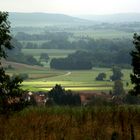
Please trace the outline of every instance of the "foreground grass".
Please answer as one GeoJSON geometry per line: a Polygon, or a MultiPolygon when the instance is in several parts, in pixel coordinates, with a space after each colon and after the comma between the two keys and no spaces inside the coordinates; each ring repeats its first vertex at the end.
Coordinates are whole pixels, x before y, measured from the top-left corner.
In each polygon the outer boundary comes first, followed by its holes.
{"type": "Polygon", "coordinates": [[[110,140],[113,133],[117,134],[119,140],[130,140],[133,136],[136,140],[140,139],[140,133],[139,135],[140,127],[140,106],[114,106],[112,107],[58,107],[28,108],[7,118],[0,116],[0,139],[5,140],[33,140],[110,140]]]}

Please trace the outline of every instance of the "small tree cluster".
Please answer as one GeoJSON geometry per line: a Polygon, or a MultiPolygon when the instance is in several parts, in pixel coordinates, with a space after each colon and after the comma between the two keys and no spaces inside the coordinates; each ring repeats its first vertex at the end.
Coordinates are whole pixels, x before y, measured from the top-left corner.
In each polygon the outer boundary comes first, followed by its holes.
{"type": "Polygon", "coordinates": [[[122,95],[126,94],[125,93],[125,91],[123,87],[123,82],[122,84],[121,80],[118,80],[114,82],[113,90],[113,94],[117,96],[122,95]]]}
{"type": "Polygon", "coordinates": [[[14,78],[18,76],[19,77],[23,80],[25,80],[29,78],[29,75],[26,73],[21,73],[17,75],[15,74],[12,75],[12,78],[14,78]]]}
{"type": "Polygon", "coordinates": [[[58,105],[79,105],[81,104],[81,100],[79,95],[78,94],[74,94],[70,91],[64,91],[66,90],[62,88],[61,85],[56,85],[51,91],[50,90],[48,94],[49,98],[52,98],[54,102],[58,105]]]}
{"type": "Polygon", "coordinates": [[[123,78],[123,73],[122,73],[120,68],[116,66],[115,65],[112,69],[113,74],[114,75],[110,76],[110,78],[112,81],[121,80],[122,76],[123,78]]]}
{"type": "Polygon", "coordinates": [[[104,73],[99,73],[97,77],[96,76],[96,81],[102,81],[106,78],[106,74],[104,73]]]}
{"type": "Polygon", "coordinates": [[[41,53],[40,57],[40,61],[45,61],[47,63],[49,61],[49,57],[47,53],[41,53]]]}

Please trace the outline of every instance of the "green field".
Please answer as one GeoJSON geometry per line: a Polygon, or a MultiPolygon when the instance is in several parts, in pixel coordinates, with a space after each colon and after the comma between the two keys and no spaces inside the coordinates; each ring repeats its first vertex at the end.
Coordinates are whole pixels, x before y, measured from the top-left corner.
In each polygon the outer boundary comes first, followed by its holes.
{"type": "MultiPolygon", "coordinates": [[[[94,68],[91,70],[86,70],[72,71],[54,70],[47,68],[43,68],[41,67],[24,65],[16,63],[10,63],[12,66],[16,68],[17,69],[11,70],[7,70],[7,73],[11,75],[14,73],[16,74],[21,73],[28,73],[29,77],[29,79],[24,81],[22,85],[22,88],[27,90],[38,91],[47,91],[49,90],[57,84],[61,84],[64,88],[69,89],[75,91],[108,91],[112,90],[113,82],[109,80],[109,78],[112,74],[112,73],[111,69],[107,68],[94,68]],[[105,81],[96,81],[95,79],[98,74],[100,73],[103,72],[107,74],[105,81]]],[[[130,83],[130,77],[131,70],[127,69],[124,69],[123,72],[124,76],[123,78],[124,88],[127,90],[133,87],[132,86],[130,83]],[[126,82],[128,82],[130,86],[126,86],[126,82]]]]}
{"type": "Polygon", "coordinates": [[[108,39],[123,38],[132,38],[133,34],[134,33],[131,33],[123,31],[108,29],[92,29],[94,30],[89,29],[91,30],[81,31],[72,31],[73,34],[74,32],[74,36],[77,37],[88,37],[96,39],[108,39]]]}
{"type": "MultiPolygon", "coordinates": [[[[54,30],[57,32],[61,32],[63,31],[68,33],[72,33],[73,35],[72,40],[75,40],[80,38],[81,39],[83,37],[87,37],[95,39],[113,39],[120,38],[118,39],[127,38],[132,38],[133,34],[133,32],[122,31],[118,29],[104,28],[106,29],[98,28],[100,27],[96,28],[94,26],[93,30],[92,28],[86,29],[88,28],[82,29],[77,28],[79,27],[75,28],[71,28],[73,27],[66,29],[62,29],[57,31],[57,29],[54,30]]],[[[34,41],[20,41],[22,42],[26,42],[24,43],[29,42],[34,43],[41,44],[48,41],[49,40],[38,40],[34,41]]],[[[43,32],[38,32],[38,34],[40,34],[43,32]]],[[[34,33],[33,31],[32,34],[34,33]]]]}
{"type": "Polygon", "coordinates": [[[48,54],[50,58],[61,58],[59,57],[63,58],[67,56],[67,55],[75,52],[77,50],[73,50],[63,49],[64,50],[60,49],[22,49],[22,51],[23,53],[29,55],[27,54],[32,55],[36,58],[38,58],[39,57],[41,53],[47,53],[48,54]]]}
{"type": "MultiPolygon", "coordinates": [[[[51,71],[51,69],[49,74],[48,72],[48,78],[47,75],[47,71],[46,73],[46,77],[42,78],[31,79],[27,81],[23,82],[23,86],[25,89],[38,90],[44,90],[48,91],[49,90],[57,84],[61,84],[65,89],[69,89],[75,91],[107,91],[112,90],[113,82],[109,80],[109,78],[112,73],[110,69],[104,68],[94,68],[93,70],[89,70],[73,71],[60,71],[63,73],[58,73],[61,75],[56,75],[57,71],[51,71]],[[107,75],[107,77],[105,81],[97,81],[95,80],[96,76],[101,72],[105,72],[107,75]],[[51,73],[51,77],[50,75],[51,73]]],[[[126,90],[130,89],[132,87],[131,84],[128,85],[130,86],[126,86],[126,82],[130,83],[130,78],[129,77],[129,76],[131,72],[130,70],[123,70],[124,75],[123,80],[124,86],[126,90]]]]}
{"type": "MultiPolygon", "coordinates": [[[[15,69],[13,70],[8,70],[7,73],[11,75],[14,73],[16,74],[21,73],[26,73],[29,75],[29,79],[24,81],[22,85],[23,88],[28,90],[37,91],[47,91],[49,90],[57,84],[61,84],[65,89],[69,89],[75,91],[100,91],[100,92],[104,91],[108,91],[112,90],[113,84],[112,80],[110,82],[110,77],[112,74],[111,68],[94,68],[91,70],[77,70],[79,71],[73,70],[75,71],[69,70],[53,70],[49,68],[49,65],[46,65],[46,67],[32,66],[21,64],[15,63],[11,63],[9,62],[8,64],[12,65],[15,69]],[[103,73],[102,72],[106,73],[107,77],[104,81],[96,81],[95,79],[99,73],[103,73]]],[[[35,58],[39,57],[40,53],[45,52],[47,52],[51,58],[65,57],[69,54],[74,52],[76,50],[66,50],[46,49],[22,49],[23,53],[28,54],[32,54],[35,58]]],[[[124,88],[127,90],[132,88],[132,86],[130,80],[130,76],[131,70],[129,69],[123,69],[123,71],[122,71],[124,75],[122,81],[123,79],[124,88]],[[127,81],[129,84],[129,86],[126,86],[127,81]]]]}

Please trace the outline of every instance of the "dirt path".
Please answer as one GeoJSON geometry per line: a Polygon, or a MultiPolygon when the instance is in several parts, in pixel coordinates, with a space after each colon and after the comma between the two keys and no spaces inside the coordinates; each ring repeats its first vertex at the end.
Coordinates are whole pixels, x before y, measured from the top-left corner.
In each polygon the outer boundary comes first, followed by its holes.
{"type": "Polygon", "coordinates": [[[66,72],[68,73],[64,74],[64,76],[68,76],[72,73],[70,72],[66,72]]]}

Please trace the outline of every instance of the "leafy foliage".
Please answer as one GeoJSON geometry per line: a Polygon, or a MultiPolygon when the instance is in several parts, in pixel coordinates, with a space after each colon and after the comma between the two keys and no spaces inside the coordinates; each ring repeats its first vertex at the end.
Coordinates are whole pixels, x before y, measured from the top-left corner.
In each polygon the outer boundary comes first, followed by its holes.
{"type": "Polygon", "coordinates": [[[24,80],[28,79],[29,77],[30,76],[26,73],[21,73],[18,75],[13,74],[12,78],[14,78],[18,76],[19,77],[24,80]]]}
{"type": "Polygon", "coordinates": [[[106,74],[104,73],[99,73],[97,77],[96,78],[97,81],[102,81],[106,78],[106,74]]]}
{"type": "Polygon", "coordinates": [[[8,20],[7,21],[8,15],[8,13],[6,12],[0,12],[0,60],[3,56],[3,58],[7,58],[6,57],[5,49],[12,49],[13,47],[10,42],[11,38],[10,33],[10,29],[9,31],[10,26],[8,20]]]}
{"type": "Polygon", "coordinates": [[[10,41],[12,45],[13,46],[15,47],[11,50],[6,50],[7,56],[8,54],[7,59],[8,61],[12,61],[16,62],[21,63],[32,65],[42,65],[31,55],[25,55],[23,54],[21,48],[22,50],[22,46],[23,47],[21,43],[15,39],[11,39],[11,41],[10,41]]]}
{"type": "MultiPolygon", "coordinates": [[[[5,113],[9,112],[9,110],[13,109],[18,109],[20,108],[15,108],[16,107],[15,105],[19,104],[20,102],[20,98],[22,94],[23,91],[20,89],[20,85],[22,81],[22,79],[18,77],[11,78],[10,76],[6,74],[4,69],[1,65],[1,61],[0,63],[0,111],[1,113],[5,113]],[[14,105],[14,108],[13,107],[14,105]]],[[[6,49],[11,49],[14,47],[11,44],[10,27],[8,20],[8,13],[6,12],[0,12],[0,60],[7,57],[6,54],[6,49]]]]}
{"type": "Polygon", "coordinates": [[[41,53],[40,57],[40,61],[45,61],[47,63],[49,59],[49,57],[47,53],[41,53]]]}
{"type": "Polygon", "coordinates": [[[130,94],[129,92],[124,98],[125,99],[123,99],[125,104],[140,104],[140,97],[135,96],[130,94]]]}
{"type": "Polygon", "coordinates": [[[37,34],[18,33],[17,34],[15,37],[21,41],[24,41],[24,44],[26,41],[26,48],[39,49],[37,48],[48,49],[65,49],[84,50],[89,50],[87,56],[89,56],[93,66],[104,67],[110,67],[113,65],[117,65],[121,67],[125,67],[130,68],[131,64],[131,58],[129,54],[130,50],[131,52],[132,43],[130,39],[95,39],[97,40],[92,39],[89,37],[83,37],[78,38],[74,36],[74,34],[68,32],[56,32],[52,31],[54,32],[49,32],[37,34]],[[38,41],[37,43],[35,42],[38,41]]]}
{"type": "Polygon", "coordinates": [[[68,57],[64,58],[52,59],[52,60],[50,64],[51,68],[58,69],[63,69],[76,70],[91,69],[92,69],[92,65],[91,61],[88,56],[88,53],[81,51],[77,51],[76,53],[68,55],[68,57]]]}
{"type": "Polygon", "coordinates": [[[78,94],[74,94],[70,91],[64,91],[66,90],[62,88],[61,85],[56,85],[51,91],[50,90],[48,94],[49,98],[52,98],[57,105],[80,105],[81,103],[80,96],[78,94]]]}
{"type": "Polygon", "coordinates": [[[117,80],[114,82],[113,93],[113,94],[118,96],[119,95],[124,95],[125,91],[123,87],[123,82],[122,84],[121,80],[117,80]]]}
{"type": "Polygon", "coordinates": [[[134,41],[133,41],[135,48],[131,53],[132,59],[133,73],[132,75],[131,73],[131,81],[133,85],[134,83],[134,87],[132,91],[131,90],[132,95],[139,95],[140,93],[140,37],[139,35],[135,33],[133,39],[134,37],[134,41]]]}
{"type": "Polygon", "coordinates": [[[120,68],[116,66],[115,65],[112,69],[113,74],[110,78],[112,81],[121,80],[121,79],[123,75],[123,73],[122,73],[120,68]]]}

